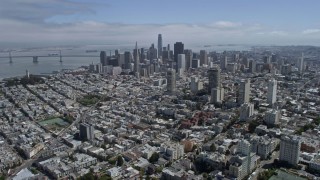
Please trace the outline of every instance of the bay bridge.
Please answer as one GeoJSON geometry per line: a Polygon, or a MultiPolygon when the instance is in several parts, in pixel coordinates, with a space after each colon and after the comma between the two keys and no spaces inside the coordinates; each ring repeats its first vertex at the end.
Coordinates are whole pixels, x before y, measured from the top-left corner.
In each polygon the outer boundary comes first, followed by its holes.
{"type": "Polygon", "coordinates": [[[59,62],[63,62],[63,57],[101,57],[98,55],[63,55],[62,56],[61,51],[58,51],[61,53],[57,54],[40,55],[12,55],[10,51],[8,56],[0,56],[0,58],[4,59],[4,58],[9,60],[10,63],[13,63],[13,59],[24,58],[31,58],[32,62],[37,63],[39,58],[53,57],[57,57],[59,58],[59,62]]]}

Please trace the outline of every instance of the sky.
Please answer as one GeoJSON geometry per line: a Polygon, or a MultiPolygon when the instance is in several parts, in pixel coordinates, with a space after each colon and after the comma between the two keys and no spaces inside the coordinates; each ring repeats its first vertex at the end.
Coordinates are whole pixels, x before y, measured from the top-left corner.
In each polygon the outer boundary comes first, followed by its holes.
{"type": "Polygon", "coordinates": [[[0,48],[53,46],[68,45],[100,45],[109,44],[134,45],[135,41],[144,45],[157,44],[157,35],[161,32],[165,44],[181,41],[188,45],[242,44],[249,45],[313,45],[320,46],[320,0],[215,0],[97,0],[0,0],[0,48]]]}

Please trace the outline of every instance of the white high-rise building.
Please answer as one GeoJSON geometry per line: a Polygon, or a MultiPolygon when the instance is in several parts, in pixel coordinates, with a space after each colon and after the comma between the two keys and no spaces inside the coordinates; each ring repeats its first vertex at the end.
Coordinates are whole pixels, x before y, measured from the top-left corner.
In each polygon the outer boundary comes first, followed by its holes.
{"type": "Polygon", "coordinates": [[[192,75],[191,80],[190,86],[191,92],[196,93],[200,90],[203,89],[203,84],[199,79],[198,77],[194,76],[193,77],[192,75]]]}
{"type": "Polygon", "coordinates": [[[26,71],[26,78],[29,79],[30,77],[29,71],[27,69],[26,71]]]}
{"type": "Polygon", "coordinates": [[[167,91],[171,93],[176,91],[176,73],[174,69],[168,69],[167,74],[167,91]]]}
{"type": "Polygon", "coordinates": [[[229,169],[230,174],[238,179],[242,179],[246,176],[248,175],[256,168],[259,161],[259,157],[255,155],[255,153],[250,152],[251,150],[251,144],[246,140],[242,139],[240,140],[239,140],[237,148],[238,155],[236,156],[231,157],[230,161],[231,163],[229,169]]]}
{"type": "Polygon", "coordinates": [[[301,141],[299,137],[297,136],[282,136],[281,138],[280,147],[280,151],[279,160],[287,163],[294,166],[298,164],[299,160],[300,153],[301,141]]]}
{"type": "Polygon", "coordinates": [[[269,125],[273,125],[273,126],[279,123],[280,115],[280,111],[278,110],[273,109],[271,110],[266,112],[265,119],[265,123],[269,125]]]}
{"type": "Polygon", "coordinates": [[[237,150],[237,152],[241,154],[241,155],[245,155],[245,156],[249,155],[251,151],[251,147],[250,142],[246,141],[248,140],[242,139],[238,141],[237,150]]]}
{"type": "Polygon", "coordinates": [[[162,144],[161,144],[160,148],[160,152],[163,153],[164,153],[169,156],[170,160],[175,160],[181,158],[184,154],[184,146],[180,144],[170,143],[171,142],[166,142],[162,144]]]}
{"type": "Polygon", "coordinates": [[[184,70],[185,72],[186,66],[185,54],[178,54],[178,71],[180,68],[183,72],[184,70]]]}
{"type": "Polygon", "coordinates": [[[254,111],[254,105],[250,103],[245,103],[241,105],[240,110],[240,120],[243,121],[247,121],[249,117],[250,118],[253,115],[254,111]]]}
{"type": "Polygon", "coordinates": [[[271,105],[272,105],[276,102],[277,88],[277,81],[274,79],[270,80],[269,79],[268,86],[267,99],[267,103],[271,105]]]}
{"type": "Polygon", "coordinates": [[[304,70],[304,55],[302,52],[302,55],[300,59],[298,59],[297,63],[297,67],[300,73],[302,73],[304,70]]]}
{"type": "Polygon", "coordinates": [[[239,92],[238,103],[241,104],[245,103],[249,103],[250,99],[250,79],[245,79],[247,80],[242,80],[240,83],[239,92]]]}

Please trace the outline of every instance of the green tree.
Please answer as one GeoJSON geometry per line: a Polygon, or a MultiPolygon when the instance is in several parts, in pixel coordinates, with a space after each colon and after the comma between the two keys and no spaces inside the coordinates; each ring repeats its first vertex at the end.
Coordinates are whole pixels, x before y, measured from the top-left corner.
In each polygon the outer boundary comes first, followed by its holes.
{"type": "Polygon", "coordinates": [[[272,177],[275,173],[276,175],[276,173],[275,169],[269,169],[267,170],[259,173],[259,174],[257,179],[260,180],[267,180],[271,178],[271,175],[272,177]]]}
{"type": "Polygon", "coordinates": [[[98,179],[100,180],[112,180],[112,178],[108,175],[105,174],[98,179]]]}
{"type": "Polygon", "coordinates": [[[103,144],[102,143],[101,148],[106,149],[107,149],[105,144],[103,144]]]}
{"type": "Polygon", "coordinates": [[[145,173],[144,169],[142,169],[139,171],[140,177],[142,177],[146,174],[145,173]]]}
{"type": "Polygon", "coordinates": [[[117,166],[122,166],[124,163],[122,156],[118,156],[117,159],[117,166]]]}
{"type": "MultiPolygon", "coordinates": [[[[314,123],[318,126],[320,123],[320,117],[318,117],[318,118],[314,120],[314,123]]],[[[320,91],[319,92],[320,94],[320,91]]]]}
{"type": "Polygon", "coordinates": [[[159,153],[155,152],[154,152],[149,159],[150,164],[151,163],[154,163],[158,161],[159,157],[159,153]]]}
{"type": "Polygon", "coordinates": [[[214,143],[212,143],[210,147],[210,149],[213,153],[214,152],[216,151],[216,147],[214,143]]]}
{"type": "Polygon", "coordinates": [[[249,125],[248,129],[250,133],[253,133],[254,132],[256,128],[259,124],[257,121],[251,121],[249,124],[249,125]]]}
{"type": "Polygon", "coordinates": [[[159,166],[159,167],[156,168],[156,172],[159,173],[161,173],[163,169],[163,168],[159,166]]]}
{"type": "Polygon", "coordinates": [[[208,174],[206,173],[201,174],[203,175],[203,178],[207,179],[208,178],[208,174]]]}
{"type": "Polygon", "coordinates": [[[77,179],[80,180],[95,180],[96,178],[92,172],[90,172],[86,174],[85,175],[80,177],[80,178],[77,179]]]}

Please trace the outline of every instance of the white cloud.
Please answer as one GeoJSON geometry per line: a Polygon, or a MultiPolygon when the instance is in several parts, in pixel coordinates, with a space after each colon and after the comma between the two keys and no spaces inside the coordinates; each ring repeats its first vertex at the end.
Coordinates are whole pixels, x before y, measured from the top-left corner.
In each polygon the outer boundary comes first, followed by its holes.
{"type": "Polygon", "coordinates": [[[216,25],[192,24],[127,24],[105,23],[93,21],[89,21],[63,24],[43,24],[23,22],[15,20],[0,20],[2,32],[0,34],[0,38],[4,42],[12,42],[17,43],[21,42],[26,43],[32,43],[43,44],[47,43],[66,44],[71,44],[80,43],[84,44],[107,43],[123,43],[134,42],[136,41],[149,44],[156,41],[156,35],[162,32],[165,42],[172,43],[176,41],[183,41],[187,43],[230,43],[234,43],[241,42],[252,30],[255,25],[242,26],[241,23],[234,23],[221,21],[212,24],[216,25]]]}
{"type": "Polygon", "coordinates": [[[315,34],[320,33],[320,29],[307,29],[303,31],[302,30],[302,34],[307,34],[305,35],[311,34],[315,34]]]}
{"type": "Polygon", "coordinates": [[[271,31],[270,34],[272,35],[279,36],[283,36],[288,35],[288,33],[284,31],[271,31]]]}
{"type": "Polygon", "coordinates": [[[92,3],[77,2],[69,0],[11,0],[7,1],[1,1],[0,11],[0,15],[1,19],[17,20],[22,21],[36,23],[44,23],[48,19],[58,15],[70,15],[80,13],[85,14],[90,13],[94,13],[93,6],[97,5],[94,2],[92,3]]]}
{"type": "Polygon", "coordinates": [[[242,22],[235,22],[222,20],[205,24],[189,24],[185,23],[175,24],[132,24],[110,23],[91,21],[74,21],[74,16],[86,14],[94,15],[96,7],[102,8],[107,8],[109,5],[102,1],[98,0],[83,1],[67,0],[2,0],[0,7],[0,27],[1,31],[0,36],[1,41],[0,45],[4,47],[8,44],[14,44],[19,47],[22,44],[31,46],[38,45],[93,44],[126,43],[133,43],[137,41],[142,43],[149,44],[156,41],[156,37],[158,33],[163,33],[164,43],[173,43],[177,41],[182,41],[186,44],[190,43],[205,44],[231,43],[256,44],[273,44],[290,43],[294,44],[314,42],[319,43],[320,36],[311,36],[311,34],[320,34],[320,29],[307,29],[301,32],[301,30],[297,33],[293,31],[272,30],[272,27],[266,27],[260,24],[253,24],[242,22]]]}
{"type": "Polygon", "coordinates": [[[231,43],[240,44],[280,44],[284,42],[294,44],[300,43],[304,40],[309,41],[307,38],[299,37],[291,32],[279,31],[273,31],[259,24],[244,24],[239,22],[219,21],[207,24],[131,24],[109,23],[93,21],[89,21],[70,23],[37,23],[15,19],[0,19],[0,27],[1,31],[0,36],[1,42],[0,46],[5,47],[9,44],[17,47],[26,46],[72,45],[103,44],[134,44],[135,40],[140,44],[146,46],[156,42],[157,33],[163,34],[163,40],[165,44],[180,41],[184,42],[186,46],[195,44],[199,45],[210,44],[227,44],[231,43]]]}
{"type": "Polygon", "coordinates": [[[226,29],[230,28],[234,28],[242,26],[242,23],[238,22],[223,21],[219,21],[214,23],[213,24],[212,26],[216,28],[223,28],[221,29],[228,28],[226,29]]]}

